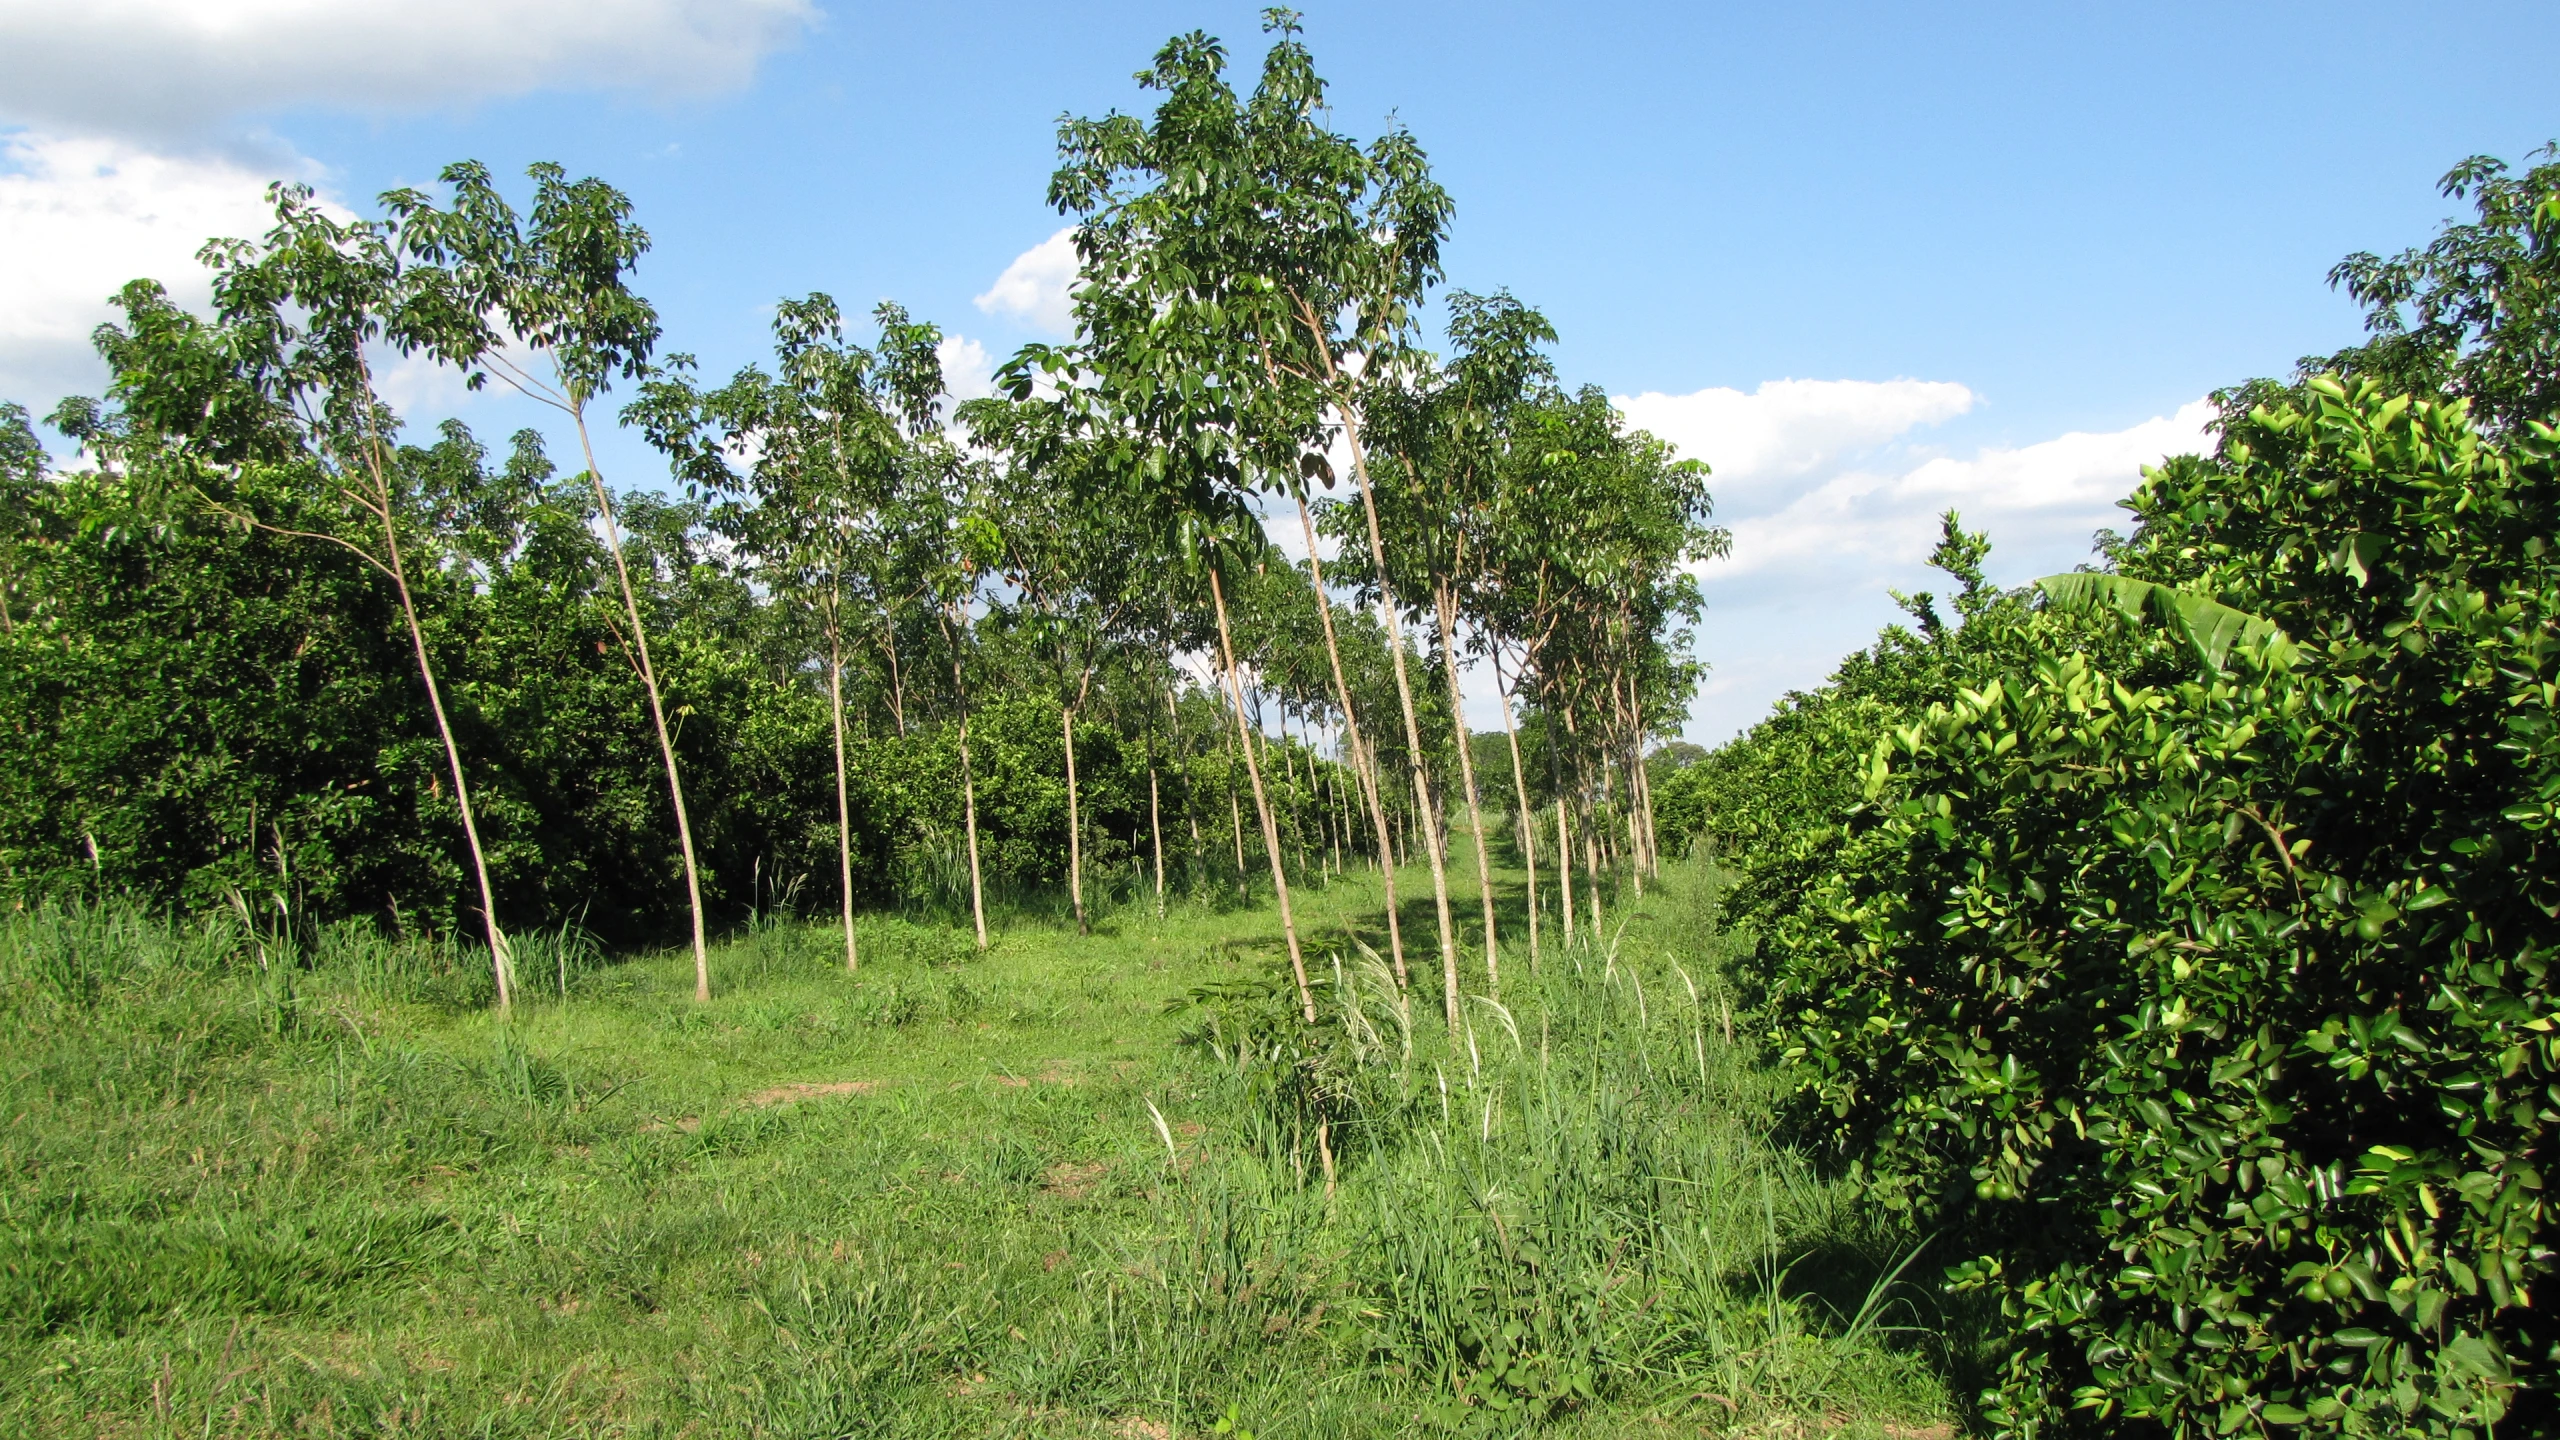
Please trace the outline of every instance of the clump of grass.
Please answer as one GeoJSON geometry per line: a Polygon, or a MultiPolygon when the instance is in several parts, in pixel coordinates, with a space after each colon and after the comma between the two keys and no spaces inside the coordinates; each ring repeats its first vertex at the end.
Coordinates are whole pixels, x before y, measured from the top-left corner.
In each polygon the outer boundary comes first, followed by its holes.
{"type": "Polygon", "coordinates": [[[1239,1140],[1283,1186],[1318,1184],[1320,1136],[1341,1173],[1328,1224],[1351,1258],[1344,1278],[1371,1358],[1416,1384],[1423,1413],[1443,1424],[1536,1423],[1609,1406],[1691,1410],[1733,1419],[1868,1409],[1879,1395],[1921,1396],[1931,1387],[1927,1358],[1897,1344],[1883,1317],[1905,1299],[1895,1235],[1869,1233],[1807,1165],[1768,1139],[1769,1076],[1730,1032],[1721,994],[1672,953],[1640,957],[1613,943],[1564,950],[1535,977],[1516,978],[1504,1004],[1475,996],[1455,1037],[1426,1022],[1417,1044],[1412,1009],[1373,954],[1333,967],[1331,1005],[1318,1028],[1303,1027],[1276,979],[1208,985],[1190,998],[1202,1014],[1188,1038],[1232,1081],[1239,1140]],[[1790,1272],[1809,1255],[1832,1277],[1873,1277],[1847,1317],[1790,1272]]]}

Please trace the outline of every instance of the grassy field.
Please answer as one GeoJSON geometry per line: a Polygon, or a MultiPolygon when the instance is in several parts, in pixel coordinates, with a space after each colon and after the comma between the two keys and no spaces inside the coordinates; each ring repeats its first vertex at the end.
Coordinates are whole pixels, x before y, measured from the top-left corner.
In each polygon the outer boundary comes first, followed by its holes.
{"type": "MultiPolygon", "coordinates": [[[[1771,1080],[1730,1037],[1709,875],[1686,870],[1611,909],[1615,946],[1548,947],[1534,975],[1518,936],[1507,937],[1503,1003],[1473,998],[1454,1038],[1428,984],[1404,1001],[1359,938],[1381,946],[1375,884],[1359,873],[1300,896],[1326,1020],[1314,1037],[1271,1019],[1285,966],[1267,905],[1123,906],[1093,933],[1017,916],[983,957],[955,925],[868,917],[861,973],[847,977],[833,928],[761,924],[714,953],[715,1001],[693,1003],[689,954],[606,959],[557,939],[525,946],[532,1001],[501,1023],[468,956],[343,928],[292,935],[230,915],[172,924],[109,908],[23,913],[0,924],[0,1434],[77,1436],[798,1436],[1550,1433],[1943,1435],[1968,1356],[1945,1342],[1929,1286],[1893,1279],[1905,1242],[1864,1229],[1837,1193],[1767,1139],[1771,1080]]],[[[1407,912],[1406,936],[1428,936],[1428,900],[1407,912]]]]}

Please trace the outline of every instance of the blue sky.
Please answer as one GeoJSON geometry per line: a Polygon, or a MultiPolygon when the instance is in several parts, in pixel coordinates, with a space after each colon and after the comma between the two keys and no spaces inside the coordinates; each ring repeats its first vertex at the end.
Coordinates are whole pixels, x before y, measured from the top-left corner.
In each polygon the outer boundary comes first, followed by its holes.
{"type": "MultiPolygon", "coordinates": [[[[2203,393],[2352,339],[2357,317],[2323,278],[2343,253],[2416,244],[2457,207],[2433,182],[2465,154],[2522,155],[2560,133],[2560,8],[2464,5],[1370,5],[1308,8],[1306,26],[1344,129],[1368,136],[1392,113],[1418,134],[1459,202],[1449,279],[1473,290],[1507,286],[1557,321],[1563,373],[1627,398],[1630,413],[1713,466],[1737,555],[1704,575],[1712,607],[1699,639],[1714,667],[1689,733],[1721,739],[1893,618],[1887,587],[1922,585],[1933,512],[1953,503],[1994,533],[1996,574],[2012,582],[2074,563],[2142,463],[2193,443],[2203,393]]],[[[350,206],[467,155],[509,172],[546,158],[624,186],[658,243],[641,275],[677,347],[719,373],[755,357],[774,298],[824,288],[855,309],[892,296],[994,358],[1043,333],[1039,310],[977,301],[1061,223],[1042,203],[1057,116],[1144,104],[1129,75],[1175,30],[1219,33],[1248,70],[1262,51],[1255,8],[1236,4],[873,6],[838,0],[447,0],[435,6],[314,0],[0,0],[0,207],[0,394],[39,406],[99,382],[79,343],[108,288],[138,272],[187,282],[196,241],[253,227],[260,179],[299,175],[350,206]]],[[[412,418],[457,412],[495,439],[521,412],[418,378],[412,418]]],[[[625,439],[606,452],[622,484],[648,479],[647,454],[625,439]]]]}

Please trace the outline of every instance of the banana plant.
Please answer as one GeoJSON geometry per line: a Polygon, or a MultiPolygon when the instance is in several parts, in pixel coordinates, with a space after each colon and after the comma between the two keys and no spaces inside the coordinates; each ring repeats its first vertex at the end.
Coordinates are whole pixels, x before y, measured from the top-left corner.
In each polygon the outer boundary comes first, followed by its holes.
{"type": "Polygon", "coordinates": [[[2033,583],[2051,608],[2068,613],[2112,612],[2134,622],[2156,624],[2182,639],[2207,668],[2221,671],[2235,647],[2260,650],[2274,660],[2289,661],[2296,652],[2291,640],[2274,623],[2201,595],[2123,575],[2084,571],[2044,576],[2033,583]]]}

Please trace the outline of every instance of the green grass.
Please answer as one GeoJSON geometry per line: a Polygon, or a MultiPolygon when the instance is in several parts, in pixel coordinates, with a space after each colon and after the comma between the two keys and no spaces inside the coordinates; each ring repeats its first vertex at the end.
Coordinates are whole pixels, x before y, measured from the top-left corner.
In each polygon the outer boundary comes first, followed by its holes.
{"type": "MultiPolygon", "coordinates": [[[[500,1023],[469,952],[388,942],[357,926],[261,942],[235,914],[170,925],[113,909],[25,912],[0,926],[0,1432],[37,1435],[806,1436],[1202,1434],[1224,1419],[1267,1438],[1432,1433],[1908,1433],[1946,1422],[1950,1351],[1913,1327],[1927,1289],[1892,1278],[1902,1238],[1867,1230],[1837,1192],[1768,1138],[1772,1080],[1727,1033],[1710,876],[1685,871],[1612,909],[1615,948],[1550,949],[1534,976],[1518,936],[1506,937],[1504,1005],[1472,1000],[1454,1043],[1427,986],[1403,1003],[1354,935],[1381,945],[1375,887],[1360,875],[1300,892],[1327,1019],[1313,1037],[1276,1017],[1277,921],[1268,907],[1120,907],[1093,934],[1019,918],[981,958],[954,927],[866,917],[862,973],[843,974],[839,934],[825,925],[764,924],[714,954],[715,1001],[692,1002],[689,955],[607,960],[558,936],[524,946],[530,1002],[500,1023]],[[1327,1188],[1316,1120],[1340,1170],[1327,1188]]],[[[1418,978],[1431,969],[1427,897],[1405,917],[1418,978]]]]}

